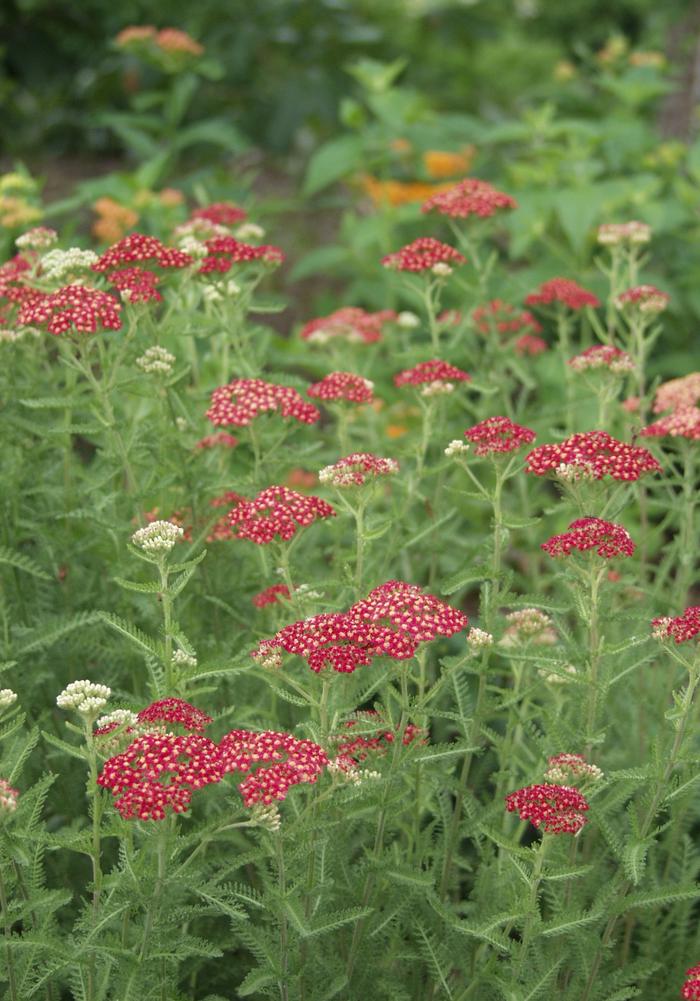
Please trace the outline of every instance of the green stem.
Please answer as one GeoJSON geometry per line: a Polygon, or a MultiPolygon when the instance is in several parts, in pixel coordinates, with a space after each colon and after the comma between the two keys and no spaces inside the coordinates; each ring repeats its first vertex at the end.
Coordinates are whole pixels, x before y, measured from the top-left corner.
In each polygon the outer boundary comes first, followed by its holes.
{"type": "Polygon", "coordinates": [[[288,1001],[288,925],[285,907],[286,885],[286,877],[282,836],[280,831],[276,837],[278,880],[278,890],[280,901],[280,926],[279,930],[280,938],[281,975],[279,982],[280,1001],[288,1001]]]}
{"type": "Polygon", "coordinates": [[[6,955],[7,959],[7,967],[10,996],[11,1001],[18,1001],[18,998],[14,960],[11,942],[11,921],[9,916],[6,890],[2,866],[0,866],[0,908],[2,912],[2,917],[4,929],[6,955]]]}
{"type": "Polygon", "coordinates": [[[164,662],[166,686],[166,694],[171,693],[173,685],[172,634],[172,600],[169,593],[168,576],[168,568],[164,558],[158,565],[160,577],[160,596],[163,610],[164,634],[164,662]]]}

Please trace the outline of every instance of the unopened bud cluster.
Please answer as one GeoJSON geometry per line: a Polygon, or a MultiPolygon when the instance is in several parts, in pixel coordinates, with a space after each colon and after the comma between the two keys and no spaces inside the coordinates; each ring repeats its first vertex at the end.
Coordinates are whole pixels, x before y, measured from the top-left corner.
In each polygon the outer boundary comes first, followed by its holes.
{"type": "Polygon", "coordinates": [[[470,449],[470,445],[458,439],[455,439],[450,442],[444,450],[444,454],[449,457],[453,457],[467,453],[470,449]]]}
{"type": "Polygon", "coordinates": [[[19,236],[15,241],[18,248],[22,249],[39,250],[46,249],[56,243],[58,239],[58,235],[56,231],[50,228],[40,226],[32,229],[19,236]]]}
{"type": "Polygon", "coordinates": [[[7,688],[0,690],[0,709],[6,708],[13,704],[17,699],[17,695],[12,689],[7,688]]]}
{"type": "Polygon", "coordinates": [[[493,646],[494,640],[493,635],[476,627],[472,627],[469,632],[466,639],[467,643],[472,650],[479,650],[493,646]]]}
{"type": "Polygon", "coordinates": [[[161,346],[155,345],[148,348],[143,355],[136,360],[136,364],[145,372],[151,374],[159,374],[168,375],[173,371],[173,367],[176,360],[175,356],[161,346]]]}
{"type": "Polygon", "coordinates": [[[179,649],[172,654],[172,663],[177,666],[182,667],[188,667],[193,668],[197,666],[197,657],[189,654],[185,650],[179,649]]]}
{"type": "Polygon", "coordinates": [[[272,804],[256,803],[251,810],[251,823],[262,828],[272,832],[278,831],[281,826],[281,817],[279,809],[276,804],[272,804]]]}
{"type": "Polygon", "coordinates": [[[598,244],[611,246],[625,244],[632,245],[647,244],[651,238],[651,227],[643,222],[632,221],[619,224],[610,223],[599,226],[597,234],[598,244]]]}
{"type": "Polygon", "coordinates": [[[56,703],[59,708],[66,710],[74,710],[84,717],[95,717],[106,704],[112,690],[108,686],[94,683],[88,680],[79,680],[71,683],[57,696],[56,703]]]}
{"type": "Polygon", "coordinates": [[[73,247],[66,250],[55,249],[51,251],[44,256],[41,263],[41,276],[48,281],[62,281],[71,277],[75,282],[75,276],[81,272],[88,272],[99,259],[95,252],[88,250],[83,250],[77,247],[73,247]]]}
{"type": "Polygon", "coordinates": [[[169,552],[173,547],[184,535],[183,527],[168,521],[155,521],[136,531],[132,536],[131,542],[146,553],[157,554],[169,552]]]}

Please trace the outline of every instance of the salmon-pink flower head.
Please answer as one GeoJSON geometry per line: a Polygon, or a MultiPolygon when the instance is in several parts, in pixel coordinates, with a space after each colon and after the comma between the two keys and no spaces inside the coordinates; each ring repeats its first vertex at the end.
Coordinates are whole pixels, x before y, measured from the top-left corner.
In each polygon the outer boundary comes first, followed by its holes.
{"type": "Polygon", "coordinates": [[[622,442],[614,438],[604,431],[588,431],[574,434],[559,444],[546,444],[537,447],[528,454],[526,472],[541,476],[554,473],[563,479],[578,478],[602,479],[607,475],[618,481],[636,481],[645,473],[661,472],[661,466],[647,449],[622,442]]]}
{"type": "Polygon", "coordinates": [[[700,408],[695,406],[680,407],[651,424],[641,430],[640,435],[646,437],[681,437],[692,440],[700,440],[700,408]]]}
{"type": "Polygon", "coordinates": [[[24,233],[15,240],[16,246],[22,250],[44,250],[54,245],[58,239],[58,235],[55,230],[47,227],[40,226],[32,229],[24,233]]]}
{"type": "Polygon", "coordinates": [[[693,372],[685,376],[668,381],[660,385],[656,391],[653,409],[653,413],[660,413],[669,409],[674,410],[693,406],[700,402],[700,372],[693,372]]]}
{"type": "Polygon", "coordinates": [[[328,763],[328,757],[320,746],[309,740],[299,739],[287,733],[270,731],[258,733],[241,730],[234,730],[222,738],[218,746],[223,772],[250,772],[255,765],[271,762],[267,767],[258,768],[239,785],[245,807],[250,807],[260,803],[269,804],[277,800],[284,800],[290,788],[301,783],[314,784],[328,763]]]}
{"type": "Polygon", "coordinates": [[[562,753],[548,758],[548,767],[544,774],[545,778],[551,782],[565,784],[574,784],[578,781],[599,781],[603,776],[603,772],[595,765],[588,763],[583,755],[571,753],[562,753]]]}
{"type": "Polygon", "coordinates": [[[454,388],[454,382],[471,382],[471,376],[466,372],[442,360],[434,359],[419,363],[412,368],[401,371],[394,376],[394,383],[397,387],[410,386],[422,386],[422,395],[433,395],[438,392],[451,392],[454,388]]]}
{"type": "Polygon", "coordinates": [[[160,277],[152,271],[135,267],[130,267],[110,272],[106,278],[114,288],[121,292],[123,299],[131,304],[163,301],[163,297],[157,287],[160,282],[160,277]]]}
{"type": "Polygon", "coordinates": [[[529,334],[524,334],[515,341],[514,348],[517,354],[521,356],[525,355],[532,356],[536,356],[548,350],[548,344],[544,339],[538,336],[529,334]]]}
{"type": "Polygon", "coordinates": [[[557,277],[542,283],[537,291],[526,296],[524,305],[548,305],[554,303],[559,303],[573,310],[579,310],[588,307],[596,307],[600,305],[600,300],[592,293],[584,288],[574,281],[566,278],[557,277]]]}
{"type": "Polygon", "coordinates": [[[593,549],[600,556],[606,559],[633,556],[636,546],[626,529],[621,525],[593,517],[586,517],[573,521],[566,532],[552,537],[540,546],[552,557],[567,556],[575,550],[583,553],[593,549]]]}
{"type": "Polygon", "coordinates": [[[700,1001],[700,964],[686,970],[686,980],[681,990],[681,998],[685,1001],[700,1001]]]}
{"type": "Polygon", "coordinates": [[[285,584],[278,583],[270,586],[252,598],[253,605],[258,608],[262,608],[272,604],[279,604],[281,599],[289,600],[290,596],[289,587],[285,584]]]}
{"type": "Polygon", "coordinates": [[[507,647],[515,647],[527,644],[531,644],[539,646],[552,646],[557,644],[558,638],[551,619],[547,614],[536,608],[523,608],[514,611],[506,615],[505,619],[508,624],[500,641],[501,645],[507,647]]]}
{"type": "Polygon", "coordinates": [[[272,486],[263,490],[253,501],[241,500],[233,510],[228,513],[228,520],[237,539],[248,539],[260,545],[271,543],[276,535],[286,542],[292,538],[299,527],[305,527],[317,520],[335,516],[336,512],[330,504],[318,497],[300,494],[284,486],[272,486]]]}
{"type": "Polygon", "coordinates": [[[484,420],[464,432],[465,437],[472,443],[476,445],[474,452],[476,456],[491,456],[515,451],[532,442],[536,436],[535,432],[528,428],[512,422],[509,418],[502,416],[494,416],[484,420]]]}
{"type": "Polygon", "coordinates": [[[660,617],[652,620],[652,626],[654,637],[660,639],[671,638],[677,645],[700,637],[700,606],[689,606],[680,617],[660,617]]]}
{"type": "Polygon", "coordinates": [[[236,379],[227,385],[214,390],[211,397],[211,405],[205,416],[216,426],[232,425],[242,427],[249,425],[259,415],[266,412],[279,412],[282,417],[294,419],[302,423],[312,424],[320,419],[320,411],[312,404],[304,400],[297,390],[291,387],[267,382],[260,379],[236,379]]]}
{"type": "Polygon", "coordinates": [[[0,778],[0,815],[12,813],[16,811],[20,792],[11,786],[7,780],[0,778]]]}
{"type": "Polygon", "coordinates": [[[198,272],[202,274],[215,273],[227,273],[234,265],[254,263],[258,261],[268,265],[279,265],[285,260],[285,256],[281,249],[275,246],[265,244],[257,246],[240,241],[231,236],[218,236],[205,241],[206,252],[198,272]]]}
{"type": "Polygon", "coordinates": [[[580,373],[585,371],[605,369],[616,375],[623,375],[634,370],[635,366],[633,359],[628,353],[616,347],[609,345],[595,345],[585,350],[579,354],[567,360],[567,364],[576,372],[580,373]]]}
{"type": "Polygon", "coordinates": [[[224,769],[218,745],[199,734],[178,735],[150,732],[139,736],[121,753],[107,760],[97,781],[101,787],[110,789],[115,797],[115,806],[124,819],[163,820],[169,811],[180,813],[187,810],[194,790],[222,780],[224,769]]]}
{"type": "Polygon", "coordinates": [[[615,305],[620,309],[635,309],[644,314],[658,314],[666,309],[670,298],[668,294],[649,284],[645,284],[631,288],[623,292],[615,298],[615,305]]]}
{"type": "Polygon", "coordinates": [[[362,486],[369,481],[381,476],[394,475],[399,471],[399,464],[395,459],[379,457],[369,453],[353,453],[318,471],[318,478],[321,483],[329,483],[334,486],[342,488],[357,486],[362,486]]]}
{"type": "Polygon", "coordinates": [[[373,393],[374,383],[367,379],[349,372],[332,372],[319,381],[309,386],[306,394],[312,398],[326,400],[342,400],[359,404],[371,402],[374,398],[373,393]]]}
{"type": "Polygon", "coordinates": [[[184,31],[176,28],[165,28],[157,32],[155,37],[155,41],[159,48],[167,52],[176,53],[185,53],[198,56],[204,53],[204,47],[184,31]]]}
{"type": "Polygon", "coordinates": [[[121,305],[111,294],[79,284],[71,284],[46,295],[33,294],[32,298],[26,298],[20,307],[16,321],[21,325],[31,325],[45,328],[53,335],[60,336],[72,330],[78,333],[94,333],[100,328],[106,330],[119,330],[122,325],[120,314],[121,305]]]}
{"type": "Polygon", "coordinates": [[[499,191],[488,182],[474,178],[466,178],[447,190],[436,194],[423,203],[422,212],[427,213],[433,211],[454,218],[466,218],[470,216],[477,216],[481,218],[489,218],[500,210],[517,208],[517,203],[513,198],[499,191]]]}
{"type": "Polygon", "coordinates": [[[537,334],[543,329],[531,312],[519,309],[499,299],[495,299],[484,305],[478,307],[472,312],[472,317],[476,330],[483,334],[489,334],[493,331],[503,334],[519,333],[525,331],[537,334]]]}
{"type": "Polygon", "coordinates": [[[194,448],[198,451],[202,451],[217,447],[232,448],[238,446],[238,439],[226,432],[220,432],[208,435],[196,442],[194,448]]]}
{"type": "Polygon", "coordinates": [[[438,635],[451,636],[468,626],[467,616],[431,595],[426,595],[418,586],[392,580],[372,590],[367,598],[355,604],[346,612],[320,614],[284,627],[272,639],[262,641],[251,656],[263,663],[281,664],[281,651],[302,656],[313,671],[319,672],[328,667],[340,673],[353,673],[360,665],[370,665],[375,657],[385,656],[402,661],[414,656],[420,642],[433,641],[438,635]]]}
{"type": "Polygon", "coordinates": [[[509,812],[517,812],[522,820],[529,820],[535,827],[542,827],[545,833],[578,835],[586,821],[585,813],[589,808],[589,804],[578,790],[570,786],[551,784],[539,784],[523,788],[506,796],[506,807],[509,812]]]}
{"type": "Polygon", "coordinates": [[[232,226],[246,218],[247,213],[241,208],[232,202],[225,201],[215,203],[193,210],[190,215],[190,220],[205,220],[215,225],[226,227],[232,226]]]}
{"type": "Polygon", "coordinates": [[[431,270],[440,265],[462,265],[466,263],[466,258],[454,248],[431,237],[426,237],[417,239],[400,250],[383,257],[381,263],[386,267],[400,271],[419,272],[431,270]]]}
{"type": "Polygon", "coordinates": [[[130,44],[143,42],[154,38],[157,32],[155,26],[149,25],[143,25],[139,26],[129,26],[121,30],[117,35],[114,40],[117,45],[121,47],[126,46],[130,44]]]}
{"type": "Polygon", "coordinates": [[[597,232],[597,242],[602,245],[617,245],[624,244],[632,245],[647,244],[651,238],[651,227],[643,222],[631,221],[619,224],[609,223],[600,225],[597,232]]]}
{"type": "Polygon", "coordinates": [[[166,698],[153,703],[138,713],[137,718],[138,723],[156,723],[160,722],[180,725],[189,732],[201,732],[205,726],[212,722],[212,717],[185,701],[177,698],[166,698]]]}
{"type": "Polygon", "coordinates": [[[132,265],[138,263],[151,262],[161,268],[183,268],[194,264],[192,257],[179,249],[165,246],[158,238],[138,233],[133,233],[124,237],[106,250],[92,267],[95,272],[104,273],[124,265],[132,265]]]}
{"type": "Polygon", "coordinates": [[[337,338],[352,343],[370,344],[381,340],[384,325],[397,319],[397,314],[392,310],[384,310],[372,313],[358,307],[345,307],[325,317],[317,318],[306,323],[300,333],[302,339],[315,343],[324,344],[337,338]]]}

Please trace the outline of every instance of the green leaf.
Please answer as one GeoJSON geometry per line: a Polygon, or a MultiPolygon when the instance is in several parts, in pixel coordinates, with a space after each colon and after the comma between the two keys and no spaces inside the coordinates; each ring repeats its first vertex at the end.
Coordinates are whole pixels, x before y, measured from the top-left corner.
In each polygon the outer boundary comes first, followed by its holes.
{"type": "Polygon", "coordinates": [[[442,584],[441,589],[441,593],[448,595],[468,585],[480,583],[485,580],[492,579],[488,570],[484,569],[475,571],[472,567],[471,569],[459,571],[448,578],[442,584]]]}
{"type": "Polygon", "coordinates": [[[78,749],[59,738],[43,730],[42,731],[42,736],[47,742],[63,752],[85,763],[85,757],[78,749]]]}
{"type": "Polygon", "coordinates": [[[36,562],[23,554],[19,553],[14,550],[4,547],[0,547],[0,564],[10,565],[31,575],[44,580],[52,580],[51,576],[36,562]]]}
{"type": "Polygon", "coordinates": [[[358,136],[343,136],[325,144],[312,155],[308,165],[302,193],[308,196],[316,193],[324,188],[357,170],[362,165],[364,150],[364,143],[358,136]]]}
{"type": "Polygon", "coordinates": [[[127,580],[120,577],[114,577],[112,581],[124,589],[141,593],[158,593],[162,590],[159,582],[151,582],[141,583],[127,580]]]}
{"type": "Polygon", "coordinates": [[[238,997],[247,997],[257,992],[262,988],[277,982],[277,978],[276,974],[265,967],[258,967],[251,970],[237,987],[236,992],[238,997]]]}
{"type": "Polygon", "coordinates": [[[567,933],[571,931],[595,922],[599,920],[601,916],[601,911],[587,914],[574,914],[562,917],[558,921],[544,925],[540,931],[541,935],[547,937],[553,937],[567,933]]]}
{"type": "Polygon", "coordinates": [[[160,659],[162,654],[161,647],[159,643],[149,637],[139,629],[112,613],[101,611],[98,618],[114,630],[129,639],[144,652],[160,659]]]}

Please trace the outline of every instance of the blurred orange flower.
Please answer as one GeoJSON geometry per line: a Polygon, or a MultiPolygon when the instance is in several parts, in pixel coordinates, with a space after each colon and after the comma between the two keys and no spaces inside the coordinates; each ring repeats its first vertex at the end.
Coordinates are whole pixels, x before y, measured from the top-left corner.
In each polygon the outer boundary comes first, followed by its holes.
{"type": "Polygon", "coordinates": [[[405,182],[394,180],[382,181],[371,175],[362,175],[360,179],[361,186],[365,193],[371,198],[375,205],[386,203],[396,206],[418,202],[422,202],[432,195],[445,190],[451,186],[450,184],[437,185],[419,181],[405,182]]]}
{"type": "Polygon", "coordinates": [[[472,144],[464,147],[458,152],[430,150],[423,154],[423,163],[428,176],[435,179],[455,177],[467,173],[473,161],[476,150],[472,144]]]}
{"type": "Polygon", "coordinates": [[[174,28],[165,28],[158,32],[154,42],[163,50],[169,52],[186,52],[196,56],[203,54],[205,48],[193,39],[184,31],[174,28]]]}
{"type": "Polygon", "coordinates": [[[396,439],[405,435],[409,429],[404,425],[399,425],[391,424],[386,426],[386,436],[391,439],[396,439]]]}
{"type": "Polygon", "coordinates": [[[103,197],[94,202],[92,207],[98,217],[91,228],[95,238],[102,242],[109,243],[116,242],[131,228],[139,221],[139,214],[109,197],[103,197]]]}

